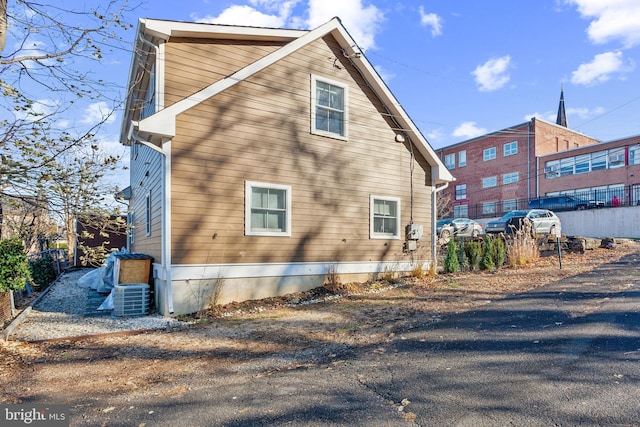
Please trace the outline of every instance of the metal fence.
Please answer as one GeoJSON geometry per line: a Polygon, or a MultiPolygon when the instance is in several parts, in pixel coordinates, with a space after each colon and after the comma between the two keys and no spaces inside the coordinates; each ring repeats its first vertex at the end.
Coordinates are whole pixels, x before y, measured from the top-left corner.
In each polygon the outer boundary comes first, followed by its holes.
{"type": "Polygon", "coordinates": [[[69,260],[67,252],[67,249],[51,249],[43,251],[28,256],[28,260],[31,261],[44,258],[50,259],[55,267],[57,276],[59,276],[69,265],[69,260]]]}
{"type": "MultiPolygon", "coordinates": [[[[606,189],[596,189],[580,191],[567,191],[555,193],[552,196],[571,196],[577,199],[584,201],[584,204],[579,204],[562,202],[554,203],[545,203],[540,208],[548,209],[557,212],[581,209],[626,207],[631,206],[638,206],[640,209],[640,183],[635,185],[610,187],[606,189]]],[[[501,200],[472,205],[468,205],[466,218],[483,218],[498,217],[513,210],[529,209],[531,199],[517,199],[501,200]]],[[[544,196],[543,199],[547,199],[551,196],[544,196]]]]}

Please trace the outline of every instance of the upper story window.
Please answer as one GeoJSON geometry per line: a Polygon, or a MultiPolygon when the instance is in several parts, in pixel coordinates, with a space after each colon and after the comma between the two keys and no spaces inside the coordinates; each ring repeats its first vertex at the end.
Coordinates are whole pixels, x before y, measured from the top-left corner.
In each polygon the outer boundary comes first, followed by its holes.
{"type": "Polygon", "coordinates": [[[519,173],[517,172],[513,173],[503,174],[503,184],[508,184],[515,183],[519,181],[519,173]]]}
{"type": "Polygon", "coordinates": [[[458,153],[458,166],[461,167],[467,166],[466,165],[466,150],[463,150],[458,153]]]}
{"type": "Polygon", "coordinates": [[[156,112],[156,82],[155,63],[150,71],[145,98],[141,113],[140,120],[150,116],[156,112]]]}
{"type": "Polygon", "coordinates": [[[507,156],[514,155],[518,153],[518,143],[517,141],[513,141],[508,143],[504,145],[503,155],[506,157],[507,156]]]}
{"type": "Polygon", "coordinates": [[[245,186],[245,235],[280,236],[291,236],[291,186],[246,181],[245,186]]]}
{"type": "Polygon", "coordinates": [[[640,164],[640,144],[633,146],[629,147],[629,164],[631,165],[640,164]]]}
{"type": "Polygon", "coordinates": [[[449,169],[454,169],[455,167],[455,154],[448,154],[446,155],[445,156],[445,166],[449,169]]]}
{"type": "Polygon", "coordinates": [[[497,180],[495,176],[491,177],[483,178],[482,183],[482,187],[484,188],[495,187],[497,184],[497,180]]]}
{"type": "Polygon", "coordinates": [[[370,237],[377,239],[400,239],[400,199],[396,197],[375,196],[373,194],[370,198],[370,237]]]}
{"type": "Polygon", "coordinates": [[[311,75],[312,85],[311,103],[312,115],[311,133],[343,139],[347,138],[347,103],[348,89],[346,85],[311,75]]]}
{"type": "Polygon", "coordinates": [[[467,198],[467,188],[466,184],[462,184],[460,185],[456,185],[455,190],[455,194],[456,200],[462,200],[467,198]]]}
{"type": "Polygon", "coordinates": [[[490,147],[492,148],[485,149],[483,152],[483,160],[486,161],[494,159],[496,159],[496,147],[490,147]]]}

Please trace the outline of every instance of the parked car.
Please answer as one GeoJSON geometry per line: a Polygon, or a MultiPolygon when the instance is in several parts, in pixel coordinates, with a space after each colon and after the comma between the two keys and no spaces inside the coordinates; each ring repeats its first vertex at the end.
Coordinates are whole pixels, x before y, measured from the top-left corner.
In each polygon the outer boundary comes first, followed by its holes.
{"type": "Polygon", "coordinates": [[[447,239],[452,236],[461,237],[476,237],[483,233],[483,229],[481,224],[474,220],[466,218],[457,218],[453,219],[445,219],[437,221],[436,230],[439,237],[447,239]]]}
{"type": "Polygon", "coordinates": [[[488,223],[486,227],[486,233],[511,233],[521,228],[523,223],[527,222],[531,224],[532,230],[535,234],[555,234],[557,230],[561,230],[561,221],[552,211],[544,209],[531,209],[527,210],[518,210],[509,212],[499,219],[488,223]]]}
{"type": "Polygon", "coordinates": [[[559,196],[552,196],[533,199],[529,201],[529,208],[536,209],[544,209],[560,211],[561,210],[581,210],[604,207],[605,203],[603,201],[595,200],[588,200],[572,195],[563,195],[559,196]]]}

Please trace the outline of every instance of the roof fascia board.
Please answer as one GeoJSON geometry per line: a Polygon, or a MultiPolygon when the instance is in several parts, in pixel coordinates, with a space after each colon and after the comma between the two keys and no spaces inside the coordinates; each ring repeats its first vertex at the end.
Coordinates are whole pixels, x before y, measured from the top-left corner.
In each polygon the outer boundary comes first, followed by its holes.
{"type": "Polygon", "coordinates": [[[308,44],[312,41],[327,34],[339,25],[339,21],[335,18],[315,29],[307,32],[300,37],[294,40],[277,50],[251,64],[197,92],[156,113],[142,120],[138,124],[139,131],[170,137],[175,136],[176,116],[231,87],[308,44]]]}
{"type": "Polygon", "coordinates": [[[278,29],[241,26],[230,26],[214,24],[194,23],[148,19],[143,19],[145,31],[145,34],[167,40],[171,37],[218,38],[230,39],[255,40],[289,41],[300,37],[309,32],[305,30],[278,29]]]}

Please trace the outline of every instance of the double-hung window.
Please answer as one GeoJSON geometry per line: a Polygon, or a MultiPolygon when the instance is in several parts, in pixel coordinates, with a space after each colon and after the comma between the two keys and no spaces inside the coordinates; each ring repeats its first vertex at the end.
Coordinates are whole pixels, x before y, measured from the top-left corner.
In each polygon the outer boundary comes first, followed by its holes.
{"type": "Polygon", "coordinates": [[[466,166],[466,150],[463,150],[458,153],[458,163],[459,167],[463,167],[466,166]]]}
{"type": "Polygon", "coordinates": [[[245,235],[280,236],[291,236],[291,186],[247,181],[245,184],[245,235]]]}
{"type": "Polygon", "coordinates": [[[346,85],[333,81],[312,75],[311,80],[312,89],[311,100],[312,119],[311,128],[311,133],[342,139],[346,139],[347,135],[347,103],[348,91],[346,85]]]}
{"type": "Polygon", "coordinates": [[[447,169],[454,169],[455,167],[455,153],[453,154],[449,154],[445,155],[445,165],[447,169]]]}
{"type": "Polygon", "coordinates": [[[504,143],[503,154],[506,158],[506,156],[514,155],[518,153],[518,143],[517,141],[513,141],[505,144],[504,143]]]}
{"type": "Polygon", "coordinates": [[[455,199],[458,200],[462,200],[467,199],[467,188],[466,184],[459,184],[461,185],[456,185],[455,190],[455,199]]]}
{"type": "Polygon", "coordinates": [[[483,150],[483,161],[487,161],[491,160],[496,159],[496,147],[493,147],[483,150]]]}
{"type": "Polygon", "coordinates": [[[370,238],[375,239],[400,239],[400,199],[396,197],[389,197],[370,195],[370,238]]]}

